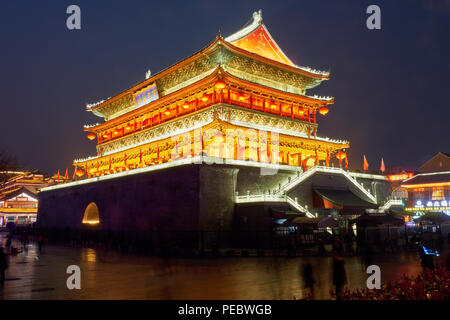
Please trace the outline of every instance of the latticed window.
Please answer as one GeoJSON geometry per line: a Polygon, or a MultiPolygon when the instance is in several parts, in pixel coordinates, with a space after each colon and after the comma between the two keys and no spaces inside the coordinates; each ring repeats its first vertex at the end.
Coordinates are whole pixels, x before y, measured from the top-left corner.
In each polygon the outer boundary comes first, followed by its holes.
{"type": "Polygon", "coordinates": [[[444,190],[441,188],[433,188],[432,195],[432,200],[444,200],[445,196],[444,194],[444,190]]]}

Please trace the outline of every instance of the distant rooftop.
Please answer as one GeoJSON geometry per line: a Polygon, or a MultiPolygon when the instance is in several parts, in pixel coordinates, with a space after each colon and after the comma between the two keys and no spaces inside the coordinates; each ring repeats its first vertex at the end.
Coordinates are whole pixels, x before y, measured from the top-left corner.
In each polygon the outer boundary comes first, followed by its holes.
{"type": "Polygon", "coordinates": [[[422,185],[433,184],[443,184],[448,183],[450,186],[450,170],[445,172],[427,173],[423,173],[416,175],[413,177],[403,181],[401,185],[404,186],[422,185]]]}

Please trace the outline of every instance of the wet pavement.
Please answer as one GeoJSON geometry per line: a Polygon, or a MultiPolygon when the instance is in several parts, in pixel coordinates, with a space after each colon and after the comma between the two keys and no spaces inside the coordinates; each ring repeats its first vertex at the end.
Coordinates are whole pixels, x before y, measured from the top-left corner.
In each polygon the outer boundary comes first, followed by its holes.
{"type": "MultiPolygon", "coordinates": [[[[24,251],[8,257],[10,266],[6,273],[6,281],[2,290],[0,287],[0,299],[283,299],[304,298],[307,293],[301,275],[302,266],[309,261],[312,265],[315,282],[315,299],[329,299],[332,286],[332,257],[303,257],[289,258],[285,257],[199,258],[186,259],[176,258],[167,259],[123,254],[110,250],[47,245],[39,255],[36,243],[30,243],[24,251]],[[66,285],[66,281],[69,276],[65,271],[69,265],[78,265],[81,270],[81,290],[69,290],[66,285]]],[[[374,256],[373,263],[380,266],[382,275],[382,283],[400,278],[402,274],[415,275],[422,271],[418,254],[414,252],[401,252],[374,256]]],[[[365,287],[367,277],[359,257],[345,257],[345,267],[348,281],[347,286],[353,289],[365,287]]],[[[0,237],[0,244],[5,244],[4,233],[0,237]]],[[[438,258],[438,263],[444,263],[444,255],[438,258]]],[[[18,242],[13,242],[14,247],[22,248],[18,242]]]]}

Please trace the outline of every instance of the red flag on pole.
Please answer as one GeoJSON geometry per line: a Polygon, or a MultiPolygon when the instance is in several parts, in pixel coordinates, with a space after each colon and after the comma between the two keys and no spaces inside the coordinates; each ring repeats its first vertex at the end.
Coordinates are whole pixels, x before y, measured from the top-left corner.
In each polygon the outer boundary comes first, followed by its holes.
{"type": "Polygon", "coordinates": [[[57,179],[58,180],[60,180],[60,171],[58,168],[57,179]]]}
{"type": "Polygon", "coordinates": [[[73,173],[72,181],[73,180],[75,180],[76,176],[77,167],[76,165],[73,173]]]}
{"type": "Polygon", "coordinates": [[[366,158],[364,154],[364,158],[363,167],[364,171],[367,171],[369,167],[369,163],[368,163],[366,158]]]}
{"type": "Polygon", "coordinates": [[[382,157],[381,162],[380,170],[383,174],[384,173],[386,169],[385,166],[383,158],[382,157]]]}
{"type": "Polygon", "coordinates": [[[65,177],[66,181],[67,180],[69,179],[68,168],[66,168],[65,177]]]}

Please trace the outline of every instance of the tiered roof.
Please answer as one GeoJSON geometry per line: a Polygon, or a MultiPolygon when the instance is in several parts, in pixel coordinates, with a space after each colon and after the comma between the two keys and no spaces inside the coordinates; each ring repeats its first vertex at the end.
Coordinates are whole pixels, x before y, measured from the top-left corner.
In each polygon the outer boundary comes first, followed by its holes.
{"type": "MultiPolygon", "coordinates": [[[[120,115],[103,123],[87,126],[84,127],[85,131],[96,132],[110,128],[134,118],[141,116],[153,110],[157,109],[180,99],[179,96],[183,96],[189,92],[194,92],[201,87],[209,84],[212,86],[219,77],[227,81],[227,83],[239,85],[237,83],[245,84],[247,88],[255,90],[264,90],[264,87],[251,81],[243,80],[225,71],[219,66],[205,78],[193,83],[188,87],[180,89],[176,92],[167,95],[142,107],[120,115]]],[[[316,109],[333,103],[335,99],[331,98],[327,99],[314,96],[301,95],[301,96],[278,89],[272,89],[273,92],[276,93],[277,97],[286,101],[302,101],[311,105],[316,109]]]]}
{"type": "Polygon", "coordinates": [[[408,179],[403,181],[401,185],[403,187],[409,188],[413,187],[442,186],[450,186],[450,171],[443,171],[445,172],[428,173],[424,173],[418,174],[408,179]]]}
{"type": "MultiPolygon", "coordinates": [[[[284,53],[274,40],[266,27],[262,22],[262,12],[254,12],[252,23],[225,39],[219,34],[214,41],[202,50],[162,71],[121,93],[98,103],[87,105],[86,109],[103,118],[107,121],[125,114],[138,108],[134,100],[134,94],[155,83],[160,99],[210,75],[220,67],[230,74],[243,80],[247,80],[264,86],[306,97],[306,89],[312,88],[329,79],[329,73],[295,65],[284,53]]],[[[332,103],[332,97],[315,97],[308,97],[321,101],[328,101],[332,103]]]]}
{"type": "Polygon", "coordinates": [[[282,50],[275,41],[264,24],[262,17],[262,10],[253,13],[253,21],[247,26],[224,39],[235,46],[245,50],[284,64],[297,68],[306,72],[323,76],[329,76],[329,72],[312,69],[308,67],[302,67],[294,64],[282,50]]]}

